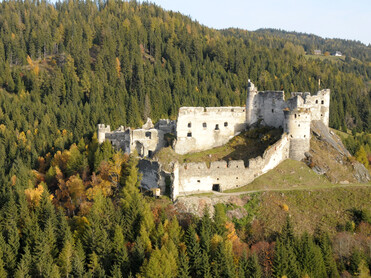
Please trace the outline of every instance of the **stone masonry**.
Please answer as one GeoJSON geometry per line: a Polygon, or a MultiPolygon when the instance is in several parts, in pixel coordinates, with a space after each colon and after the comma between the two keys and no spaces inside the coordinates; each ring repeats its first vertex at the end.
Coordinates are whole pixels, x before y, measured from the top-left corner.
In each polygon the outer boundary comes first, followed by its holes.
{"type": "MultiPolygon", "coordinates": [[[[172,195],[173,199],[180,195],[192,192],[205,192],[213,190],[220,191],[246,185],[262,174],[277,166],[282,161],[288,158],[299,160],[304,159],[304,153],[310,149],[310,125],[313,120],[320,121],[328,128],[329,121],[330,89],[322,90],[313,95],[307,92],[297,92],[291,93],[291,98],[285,101],[283,91],[265,91],[259,92],[253,83],[249,81],[245,107],[180,107],[177,121],[161,120],[154,126],[150,119],[139,129],[134,129],[121,127],[115,131],[111,131],[109,126],[98,124],[98,139],[99,143],[109,140],[117,148],[123,149],[126,153],[133,153],[135,149],[139,156],[151,158],[155,152],[166,146],[165,134],[170,133],[176,135],[176,140],[173,145],[175,152],[181,154],[201,151],[223,145],[240,132],[255,125],[265,125],[283,129],[284,133],[279,141],[265,151],[262,157],[258,157],[250,160],[246,168],[243,161],[224,161],[212,162],[209,168],[205,163],[175,164],[172,176],[172,195]]],[[[146,179],[146,184],[156,184],[146,179]]]]}

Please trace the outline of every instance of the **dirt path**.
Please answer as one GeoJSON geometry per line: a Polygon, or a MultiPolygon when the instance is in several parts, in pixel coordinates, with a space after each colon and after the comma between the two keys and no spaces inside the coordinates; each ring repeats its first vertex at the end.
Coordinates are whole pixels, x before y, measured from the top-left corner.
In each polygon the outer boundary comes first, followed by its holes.
{"type": "Polygon", "coordinates": [[[178,197],[202,197],[231,196],[236,196],[260,192],[273,191],[283,191],[304,190],[308,190],[329,189],[335,188],[356,187],[371,187],[371,183],[366,183],[364,184],[361,183],[357,184],[337,184],[325,186],[315,187],[306,187],[290,188],[278,189],[274,188],[270,189],[259,189],[246,191],[232,192],[212,192],[196,194],[185,195],[181,195],[178,197]]]}

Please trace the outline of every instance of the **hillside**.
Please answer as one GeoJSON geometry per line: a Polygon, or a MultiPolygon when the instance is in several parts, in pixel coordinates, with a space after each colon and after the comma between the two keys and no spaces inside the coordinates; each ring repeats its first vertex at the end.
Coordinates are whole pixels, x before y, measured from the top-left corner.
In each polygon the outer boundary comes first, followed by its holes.
{"type": "Polygon", "coordinates": [[[145,3],[110,1],[97,5],[92,2],[59,2],[54,6],[48,3],[14,2],[1,2],[0,9],[1,34],[0,39],[0,117],[1,133],[0,154],[7,158],[0,165],[4,172],[0,174],[3,178],[8,174],[17,158],[28,167],[36,167],[38,155],[61,150],[82,138],[91,138],[98,123],[110,124],[113,129],[121,125],[138,126],[148,115],[155,121],[160,118],[175,118],[180,106],[197,106],[242,105],[245,101],[247,80],[251,79],[262,90],[308,91],[316,92],[320,77],[322,86],[332,90],[330,118],[330,125],[336,129],[362,131],[370,131],[370,92],[366,85],[370,80],[371,67],[367,60],[369,47],[356,43],[350,43],[357,52],[357,61],[335,63],[303,58],[305,39],[300,36],[293,42],[274,34],[237,30],[219,31],[205,27],[178,13],[166,11],[155,5],[145,3]]]}
{"type": "MultiPolygon", "coordinates": [[[[113,149],[109,142],[98,143],[96,132],[98,123],[110,124],[113,130],[121,125],[137,127],[149,116],[155,122],[161,118],[175,119],[180,106],[240,106],[245,104],[248,78],[261,90],[309,91],[316,92],[321,78],[321,88],[331,88],[330,126],[347,133],[346,143],[351,153],[366,166],[371,156],[371,89],[370,47],[354,42],[316,38],[312,45],[307,35],[243,30],[216,30],[202,25],[181,14],[165,10],[153,4],[133,1],[58,1],[54,4],[44,1],[8,1],[0,2],[0,277],[267,277],[346,277],[366,274],[371,265],[370,244],[369,187],[327,188],[327,180],[303,164],[289,161],[280,168],[281,179],[271,176],[277,172],[266,173],[255,187],[276,183],[279,191],[243,196],[238,204],[216,205],[213,218],[206,213],[202,218],[178,211],[167,197],[153,198],[142,194],[139,189],[138,159],[113,149]],[[307,58],[304,52],[312,47],[341,50],[352,59],[333,61],[307,58]],[[316,189],[285,192],[297,185],[303,189],[319,180],[316,189]],[[238,221],[227,218],[241,210],[244,216],[238,221]],[[331,248],[347,241],[347,248],[331,248]],[[311,234],[317,225],[326,229],[311,234]],[[295,223],[290,225],[290,213],[295,223]]],[[[181,157],[179,161],[246,158],[260,154],[265,147],[275,141],[275,131],[266,131],[273,136],[266,139],[243,134],[221,152],[181,157]],[[249,154],[243,146],[245,141],[255,145],[249,154]]],[[[328,162],[313,155],[313,166],[332,174],[321,162],[328,162]]],[[[336,180],[351,182],[352,169],[336,180]]]]}

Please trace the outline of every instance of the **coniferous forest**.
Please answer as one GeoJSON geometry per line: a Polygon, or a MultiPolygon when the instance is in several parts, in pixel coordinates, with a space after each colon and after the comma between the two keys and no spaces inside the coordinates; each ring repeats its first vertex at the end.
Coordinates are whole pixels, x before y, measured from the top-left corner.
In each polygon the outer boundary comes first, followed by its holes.
{"type": "Polygon", "coordinates": [[[330,127],[346,132],[354,132],[345,141],[351,152],[362,158],[367,166],[371,157],[371,92],[371,47],[355,41],[325,39],[312,35],[272,30],[247,31],[235,29],[217,30],[206,27],[181,14],[167,11],[153,4],[110,0],[97,2],[74,0],[51,3],[45,1],[12,0],[0,2],[0,277],[291,277],[368,277],[371,264],[371,213],[366,210],[351,211],[354,220],[330,233],[319,228],[315,233],[296,233],[289,215],[280,232],[254,230],[254,220],[242,224],[226,217],[226,205],[218,204],[212,217],[206,209],[203,217],[179,213],[167,199],[155,200],[140,193],[137,159],[112,149],[111,143],[98,144],[95,131],[98,123],[110,124],[113,130],[120,125],[139,127],[149,116],[155,121],[161,118],[175,119],[180,106],[214,106],[245,105],[248,78],[252,80],[259,90],[307,91],[316,92],[320,88],[331,88],[330,127]],[[344,52],[345,59],[317,58],[310,54],[315,49],[344,52]],[[334,237],[347,242],[339,248],[334,248],[334,237]]]}

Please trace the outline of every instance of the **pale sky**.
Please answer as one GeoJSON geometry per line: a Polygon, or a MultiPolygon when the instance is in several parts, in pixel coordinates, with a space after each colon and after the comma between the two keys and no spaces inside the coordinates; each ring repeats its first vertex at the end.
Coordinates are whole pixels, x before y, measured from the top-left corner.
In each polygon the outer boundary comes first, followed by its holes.
{"type": "Polygon", "coordinates": [[[322,37],[358,40],[366,44],[371,44],[371,0],[311,0],[282,0],[278,1],[274,0],[165,0],[152,0],[152,2],[167,10],[178,11],[207,26],[219,29],[231,27],[236,27],[252,31],[261,28],[271,28],[315,34],[322,37]]]}

